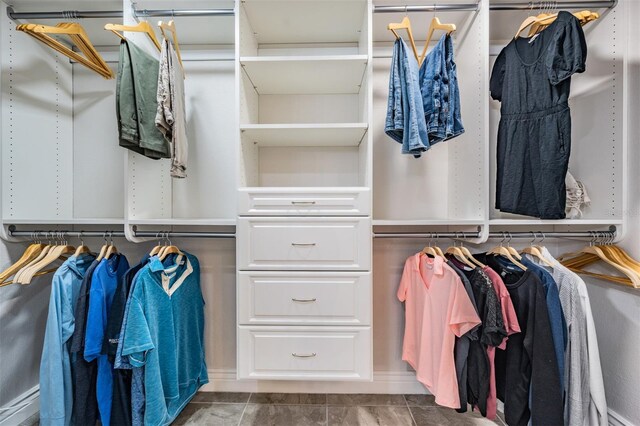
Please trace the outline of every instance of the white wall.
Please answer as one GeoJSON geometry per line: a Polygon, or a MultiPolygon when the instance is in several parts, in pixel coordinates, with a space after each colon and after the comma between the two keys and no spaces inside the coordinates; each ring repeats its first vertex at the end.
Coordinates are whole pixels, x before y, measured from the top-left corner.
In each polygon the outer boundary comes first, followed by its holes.
{"type": "MultiPolygon", "coordinates": [[[[597,331],[607,399],[609,409],[634,425],[640,425],[640,405],[637,398],[637,392],[640,387],[640,361],[638,357],[638,351],[640,347],[640,291],[626,289],[617,285],[590,279],[587,282],[597,331]]],[[[629,33],[627,92],[629,103],[628,127],[629,147],[628,157],[630,188],[628,209],[625,213],[628,217],[630,225],[625,239],[621,245],[635,258],[640,258],[640,187],[640,170],[637,166],[640,156],[640,147],[638,143],[640,136],[640,48],[640,29],[633,17],[640,13],[640,2],[630,0],[628,5],[631,9],[627,14],[629,33]]]]}

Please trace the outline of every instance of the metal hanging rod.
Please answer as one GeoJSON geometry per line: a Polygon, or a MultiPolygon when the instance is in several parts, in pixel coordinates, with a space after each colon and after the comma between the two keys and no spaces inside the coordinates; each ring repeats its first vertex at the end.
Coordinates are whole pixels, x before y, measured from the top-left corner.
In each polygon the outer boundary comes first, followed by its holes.
{"type": "MultiPolygon", "coordinates": [[[[617,4],[619,0],[606,0],[590,1],[588,0],[579,2],[565,1],[533,1],[519,2],[497,3],[490,3],[489,10],[534,10],[540,7],[549,6],[555,9],[587,9],[614,8],[617,4]]],[[[461,11],[476,11],[480,8],[479,3],[451,3],[447,4],[417,5],[381,6],[374,6],[373,13],[398,13],[421,12],[438,12],[461,11]]]]}
{"type": "Polygon", "coordinates": [[[574,2],[570,1],[535,1],[519,2],[497,3],[490,3],[490,10],[535,10],[540,7],[549,6],[554,9],[599,9],[603,8],[610,9],[616,7],[618,0],[603,0],[591,1],[587,0],[587,1],[574,2]]]}
{"type": "MultiPolygon", "coordinates": [[[[76,10],[43,12],[17,12],[11,7],[7,7],[7,14],[11,20],[23,19],[27,20],[40,19],[84,19],[107,18],[123,18],[123,11],[119,10],[111,11],[82,11],[76,10]]],[[[133,9],[134,17],[193,17],[216,16],[234,16],[234,9],[139,9],[141,10],[133,9]]]]}
{"type": "MultiPolygon", "coordinates": [[[[18,231],[14,225],[8,226],[8,235],[12,237],[25,237],[30,238],[32,237],[45,239],[49,237],[54,238],[68,238],[113,237],[121,238],[126,236],[123,231],[113,231],[109,230],[99,231],[79,231],[59,230],[44,231],[40,230],[36,231],[18,231]]],[[[235,233],[226,232],[172,231],[137,231],[134,226],[133,232],[133,236],[141,238],[160,238],[164,237],[171,238],[235,238],[235,233]]]]}
{"type": "MultiPolygon", "coordinates": [[[[508,240],[515,239],[529,239],[542,237],[545,238],[564,238],[607,239],[616,237],[617,227],[611,226],[608,231],[551,231],[547,232],[543,231],[489,232],[487,239],[504,239],[508,240]]],[[[462,231],[454,232],[431,232],[415,233],[411,232],[405,233],[389,233],[379,232],[373,234],[374,238],[415,239],[473,239],[482,237],[481,232],[466,232],[462,231]]]]}
{"type": "Polygon", "coordinates": [[[440,12],[453,11],[475,11],[479,10],[479,3],[458,3],[460,4],[418,5],[392,6],[374,6],[373,13],[398,13],[421,12],[427,12],[436,11],[440,12]]]}

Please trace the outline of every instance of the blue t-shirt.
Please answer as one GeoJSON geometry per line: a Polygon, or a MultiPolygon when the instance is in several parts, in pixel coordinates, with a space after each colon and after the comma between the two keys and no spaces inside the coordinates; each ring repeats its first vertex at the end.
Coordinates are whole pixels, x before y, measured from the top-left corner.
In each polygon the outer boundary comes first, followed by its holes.
{"type": "Polygon", "coordinates": [[[107,259],[102,259],[93,273],[90,294],[86,328],[84,355],[85,360],[89,362],[97,358],[98,372],[96,392],[102,425],[109,425],[111,412],[113,377],[113,367],[106,354],[102,353],[103,344],[108,320],[108,315],[110,311],[117,284],[129,267],[128,261],[124,255],[117,253],[107,259]]]}
{"type": "Polygon", "coordinates": [[[144,425],[161,426],[170,424],[202,385],[208,383],[204,349],[204,302],[200,287],[200,267],[196,257],[185,252],[185,256],[177,256],[175,265],[165,269],[158,257],[151,258],[148,264],[136,275],[122,332],[122,356],[127,356],[134,367],[144,367],[145,403],[144,425]]]}

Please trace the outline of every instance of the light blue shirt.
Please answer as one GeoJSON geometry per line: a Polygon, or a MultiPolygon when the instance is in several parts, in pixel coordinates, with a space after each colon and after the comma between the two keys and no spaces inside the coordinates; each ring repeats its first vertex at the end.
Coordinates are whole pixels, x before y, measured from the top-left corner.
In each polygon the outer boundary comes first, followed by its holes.
{"type": "Polygon", "coordinates": [[[66,260],[57,270],[53,276],[49,307],[40,368],[40,424],[44,426],[55,425],[71,425],[73,399],[72,362],[69,349],[71,337],[75,328],[75,309],[80,288],[86,271],[94,259],[93,255],[83,254],[78,257],[73,256],[66,260]]]}
{"type": "Polygon", "coordinates": [[[113,367],[106,354],[102,349],[108,318],[118,282],[129,268],[128,260],[121,254],[116,254],[108,259],[102,259],[94,271],[92,277],[87,318],[84,358],[89,362],[97,358],[97,367],[98,371],[96,393],[102,425],[109,425],[110,421],[113,387],[113,367]]]}
{"type": "Polygon", "coordinates": [[[186,253],[176,258],[176,264],[166,269],[157,257],[151,258],[148,264],[136,276],[135,285],[131,293],[123,331],[122,356],[127,356],[134,367],[144,367],[145,403],[144,425],[161,426],[170,424],[194,395],[199,387],[208,382],[204,348],[204,303],[200,287],[200,267],[196,257],[186,253]]]}

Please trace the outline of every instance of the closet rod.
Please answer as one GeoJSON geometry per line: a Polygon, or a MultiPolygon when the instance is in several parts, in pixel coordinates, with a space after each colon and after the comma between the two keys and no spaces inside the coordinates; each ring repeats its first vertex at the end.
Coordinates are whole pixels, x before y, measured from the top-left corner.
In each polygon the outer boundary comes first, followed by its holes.
{"type": "Polygon", "coordinates": [[[443,4],[423,5],[416,5],[394,6],[374,6],[373,13],[398,13],[421,12],[427,12],[436,11],[440,12],[455,11],[475,11],[479,10],[479,3],[474,3],[443,4]]]}
{"type": "Polygon", "coordinates": [[[597,9],[602,8],[611,9],[617,6],[618,0],[603,0],[591,1],[590,0],[577,2],[569,1],[535,1],[519,2],[497,3],[490,3],[490,10],[535,10],[546,5],[550,5],[554,9],[597,9]]]}
{"type": "MultiPolygon", "coordinates": [[[[60,231],[56,230],[46,231],[20,231],[16,230],[15,226],[11,225],[8,229],[8,235],[12,237],[32,237],[46,239],[49,237],[56,238],[60,238],[71,237],[75,238],[86,237],[110,237],[125,237],[124,231],[112,231],[108,230],[102,231],[74,231],[64,230],[60,231]]],[[[134,229],[133,236],[143,238],[160,238],[164,237],[171,238],[235,238],[235,233],[215,232],[201,232],[179,231],[138,231],[134,229]]]]}
{"type": "MultiPolygon", "coordinates": [[[[524,2],[490,3],[489,10],[535,10],[546,5],[550,5],[555,9],[594,9],[605,8],[609,9],[614,8],[617,4],[619,0],[604,0],[590,1],[588,0],[579,2],[567,1],[528,1],[524,2]]],[[[461,3],[457,4],[443,4],[421,5],[387,6],[374,6],[373,13],[398,13],[421,12],[437,12],[460,11],[475,11],[479,10],[479,3],[461,3]]]]}
{"type": "MultiPolygon", "coordinates": [[[[487,239],[503,239],[507,240],[514,239],[532,239],[534,235],[538,238],[568,238],[603,239],[615,238],[616,234],[616,226],[611,226],[608,231],[551,231],[547,232],[543,231],[490,232],[487,239]]],[[[373,233],[374,238],[396,238],[400,239],[404,238],[423,239],[436,239],[440,238],[447,239],[466,239],[481,238],[481,232],[462,232],[464,231],[452,232],[447,232],[402,233],[373,233]]]]}
{"type": "MultiPolygon", "coordinates": [[[[7,14],[11,20],[23,19],[27,20],[40,19],[81,19],[104,18],[123,18],[123,12],[118,10],[112,11],[82,11],[74,10],[46,12],[17,12],[11,7],[7,7],[7,14]]],[[[139,10],[133,9],[134,17],[191,17],[214,16],[234,16],[234,9],[143,9],[139,10]]]]}

